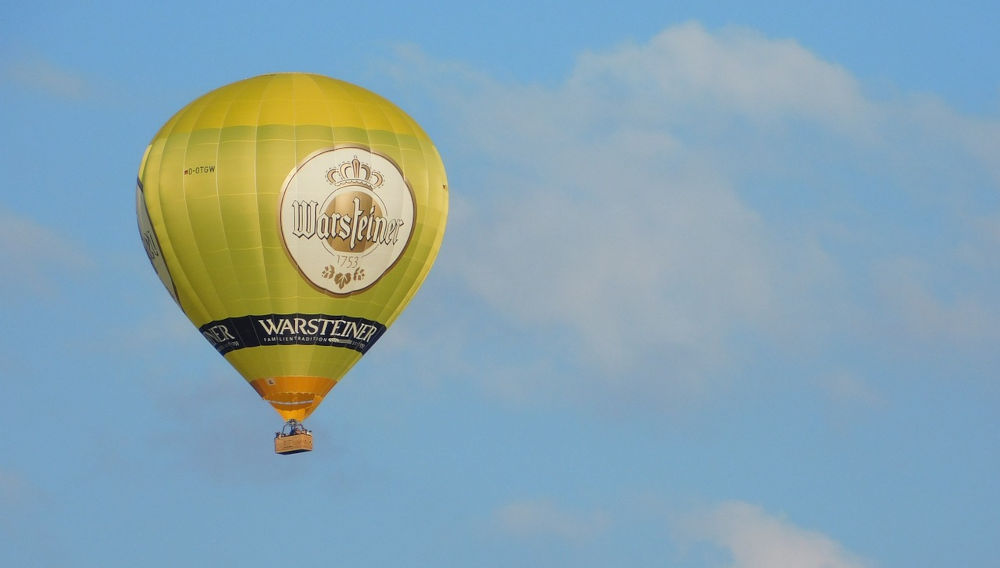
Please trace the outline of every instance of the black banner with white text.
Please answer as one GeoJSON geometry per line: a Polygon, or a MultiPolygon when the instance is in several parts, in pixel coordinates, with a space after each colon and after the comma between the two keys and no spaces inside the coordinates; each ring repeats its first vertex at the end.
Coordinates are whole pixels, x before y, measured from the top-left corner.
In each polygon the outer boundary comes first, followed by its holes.
{"type": "Polygon", "coordinates": [[[362,318],[321,314],[270,314],[241,316],[210,322],[200,327],[200,331],[219,353],[224,355],[230,351],[250,347],[274,345],[322,345],[352,349],[363,354],[379,339],[386,329],[383,324],[362,318]]]}

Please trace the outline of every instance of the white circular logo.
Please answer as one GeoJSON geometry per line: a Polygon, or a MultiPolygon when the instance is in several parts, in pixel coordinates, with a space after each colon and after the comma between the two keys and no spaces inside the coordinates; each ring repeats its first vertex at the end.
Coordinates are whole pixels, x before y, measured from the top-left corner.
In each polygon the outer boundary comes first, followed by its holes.
{"type": "Polygon", "coordinates": [[[280,227],[284,246],[301,273],[315,286],[333,295],[345,295],[361,291],[373,285],[398,260],[408,243],[414,224],[415,206],[412,192],[399,168],[389,158],[360,147],[339,147],[319,151],[306,158],[285,180],[280,203],[280,227]]]}

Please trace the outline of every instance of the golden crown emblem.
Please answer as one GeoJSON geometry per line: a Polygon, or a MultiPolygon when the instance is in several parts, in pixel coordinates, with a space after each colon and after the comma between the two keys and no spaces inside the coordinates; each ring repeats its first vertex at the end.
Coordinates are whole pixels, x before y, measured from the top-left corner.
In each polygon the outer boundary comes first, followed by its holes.
{"type": "Polygon", "coordinates": [[[349,185],[359,185],[374,190],[381,186],[384,180],[382,174],[375,170],[368,164],[359,160],[356,155],[352,160],[341,163],[339,166],[332,168],[327,171],[327,180],[332,184],[338,187],[349,185]]]}

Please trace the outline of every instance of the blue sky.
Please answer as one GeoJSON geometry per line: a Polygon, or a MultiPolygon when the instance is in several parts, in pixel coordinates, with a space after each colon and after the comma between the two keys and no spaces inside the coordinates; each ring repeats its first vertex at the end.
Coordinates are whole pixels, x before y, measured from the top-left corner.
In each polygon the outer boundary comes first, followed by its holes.
{"type": "Polygon", "coordinates": [[[5,437],[0,437],[0,564],[15,566],[134,566],[272,565],[294,555],[298,562],[358,566],[561,566],[802,567],[987,566],[1000,556],[1000,355],[1000,67],[999,10],[993,3],[672,3],[448,5],[307,3],[266,9],[236,4],[23,3],[5,7],[0,29],[4,185],[0,197],[0,317],[5,437]],[[281,420],[195,331],[164,292],[143,253],[134,218],[134,180],[143,149],[161,124],[186,103],[212,88],[260,73],[295,70],[321,73],[360,84],[390,98],[418,120],[435,140],[448,169],[452,200],[448,231],[436,267],[408,310],[310,418],[318,451],[288,458],[272,455],[270,436],[281,420]]]}

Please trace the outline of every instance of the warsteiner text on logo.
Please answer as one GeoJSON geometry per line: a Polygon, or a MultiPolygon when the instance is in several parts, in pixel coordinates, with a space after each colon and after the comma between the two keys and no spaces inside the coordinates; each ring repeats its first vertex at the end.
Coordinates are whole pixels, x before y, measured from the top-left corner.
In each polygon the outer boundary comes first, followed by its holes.
{"type": "Polygon", "coordinates": [[[288,177],[283,188],[280,206],[280,227],[284,246],[299,270],[312,284],[330,294],[345,295],[361,291],[371,286],[395,264],[408,243],[414,225],[415,205],[412,192],[400,169],[387,157],[361,147],[342,147],[319,151],[306,158],[288,177]]]}

